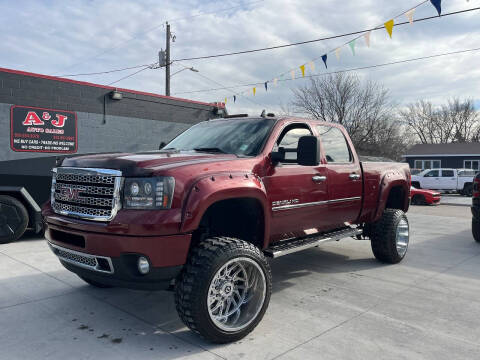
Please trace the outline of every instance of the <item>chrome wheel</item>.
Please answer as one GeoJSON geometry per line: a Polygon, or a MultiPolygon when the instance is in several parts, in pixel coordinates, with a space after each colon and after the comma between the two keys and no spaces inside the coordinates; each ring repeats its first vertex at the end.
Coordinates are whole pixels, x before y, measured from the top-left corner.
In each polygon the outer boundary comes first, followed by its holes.
{"type": "Polygon", "coordinates": [[[265,275],[260,266],[252,259],[245,257],[241,257],[230,260],[218,270],[211,281],[207,297],[208,312],[213,324],[222,330],[229,332],[233,332],[241,330],[245,328],[256,318],[263,306],[266,294],[266,284],[265,275]]]}
{"type": "Polygon", "coordinates": [[[409,226],[408,222],[404,219],[401,219],[398,224],[397,226],[396,233],[396,246],[397,252],[400,257],[402,257],[406,254],[409,242],[409,226]]]}

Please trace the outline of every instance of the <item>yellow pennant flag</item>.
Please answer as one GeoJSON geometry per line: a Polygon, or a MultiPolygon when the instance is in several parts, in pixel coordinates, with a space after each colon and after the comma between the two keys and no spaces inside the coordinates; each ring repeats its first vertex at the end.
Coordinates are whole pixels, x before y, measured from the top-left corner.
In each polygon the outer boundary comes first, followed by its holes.
{"type": "Polygon", "coordinates": [[[390,38],[392,38],[392,34],[394,25],[394,20],[392,19],[384,23],[384,25],[388,34],[389,34],[390,38]]]}
{"type": "Polygon", "coordinates": [[[335,54],[337,58],[337,60],[341,60],[340,59],[341,48],[340,47],[335,50],[335,54]]]}
{"type": "Polygon", "coordinates": [[[225,103],[224,101],[225,105],[227,102],[227,98],[225,98],[225,103]]]}
{"type": "Polygon", "coordinates": [[[312,72],[315,70],[315,65],[313,61],[310,61],[308,64],[312,72]]]}
{"type": "Polygon", "coordinates": [[[292,80],[295,80],[295,70],[291,70],[291,76],[292,80]]]}
{"type": "Polygon", "coordinates": [[[253,91],[253,92],[254,97],[256,93],[256,89],[254,86],[253,91]]]}
{"type": "Polygon", "coordinates": [[[300,68],[302,73],[302,77],[306,76],[305,75],[305,65],[301,65],[300,68]]]}

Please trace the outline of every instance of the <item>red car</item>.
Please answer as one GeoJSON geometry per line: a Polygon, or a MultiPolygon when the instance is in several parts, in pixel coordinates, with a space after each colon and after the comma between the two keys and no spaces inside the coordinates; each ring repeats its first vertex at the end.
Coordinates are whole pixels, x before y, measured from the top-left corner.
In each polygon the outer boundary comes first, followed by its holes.
{"type": "Polygon", "coordinates": [[[439,205],[441,198],[441,194],[437,191],[425,189],[418,189],[412,186],[410,190],[411,198],[411,205],[439,205]]]}

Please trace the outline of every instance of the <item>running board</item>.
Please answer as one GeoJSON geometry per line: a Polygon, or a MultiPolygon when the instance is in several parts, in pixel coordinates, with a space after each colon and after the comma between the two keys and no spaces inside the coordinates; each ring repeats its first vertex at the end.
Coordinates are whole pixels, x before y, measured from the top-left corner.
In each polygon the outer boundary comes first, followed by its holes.
{"type": "Polygon", "coordinates": [[[347,227],[346,228],[338,229],[334,231],[313,236],[283,241],[279,242],[264,250],[265,256],[275,258],[314,247],[318,246],[323,243],[333,241],[337,241],[344,238],[356,236],[362,234],[362,229],[347,227]]]}

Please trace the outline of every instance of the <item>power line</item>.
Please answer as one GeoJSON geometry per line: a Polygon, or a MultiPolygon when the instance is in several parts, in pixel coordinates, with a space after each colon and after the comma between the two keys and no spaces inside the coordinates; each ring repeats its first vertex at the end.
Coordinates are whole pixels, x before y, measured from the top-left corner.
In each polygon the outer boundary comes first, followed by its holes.
{"type": "MultiPolygon", "coordinates": [[[[307,75],[303,77],[293,79],[289,78],[285,79],[279,79],[278,82],[291,81],[300,80],[306,78],[313,78],[321,76],[331,75],[335,74],[369,69],[382,67],[399,64],[423,60],[440,57],[470,52],[479,51],[480,47],[478,48],[468,49],[445,53],[402,60],[372,65],[341,70],[330,72],[323,73],[319,74],[307,75]]],[[[177,93],[173,95],[187,94],[196,93],[216,91],[225,90],[230,90],[243,87],[248,87],[252,86],[263,85],[265,82],[256,82],[247,84],[235,85],[226,87],[205,89],[177,93]]]]}
{"type": "MultiPolygon", "coordinates": [[[[73,64],[65,68],[66,69],[71,68],[78,65],[86,63],[99,57],[112,51],[122,47],[126,44],[146,34],[159,28],[164,26],[165,21],[160,24],[153,27],[143,32],[138,33],[130,38],[117,44],[98,53],[86,59],[73,64]]],[[[173,20],[165,20],[170,23],[179,21],[198,17],[222,12],[230,10],[259,3],[266,0],[258,0],[256,1],[249,2],[231,7],[221,9],[209,12],[205,12],[186,17],[171,19],[173,20]]],[[[56,76],[63,76],[61,75],[53,75],[56,76]]],[[[78,76],[76,75],[68,75],[71,76],[78,76]]],[[[142,65],[137,66],[141,67],[142,65]]]]}
{"type": "Polygon", "coordinates": [[[146,67],[150,66],[151,67],[157,64],[155,63],[151,64],[147,64],[139,65],[123,68],[110,70],[106,71],[89,73],[71,74],[58,75],[56,76],[63,77],[67,77],[86,76],[95,75],[106,74],[111,73],[124,71],[138,68],[142,67],[146,67]]]}
{"type": "Polygon", "coordinates": [[[149,65],[135,72],[121,78],[115,81],[108,84],[106,85],[111,85],[116,83],[133,76],[147,69],[151,68],[150,65],[149,65]]]}
{"type": "MultiPolygon", "coordinates": [[[[177,61],[184,61],[199,60],[222,57],[245,54],[258,52],[278,49],[295,46],[324,41],[353,35],[363,34],[370,31],[374,31],[378,30],[383,29],[383,26],[376,26],[376,27],[359,31],[330,36],[316,39],[280,45],[261,48],[239,51],[219,54],[185,58],[171,60],[174,62],[177,61]]],[[[416,19],[413,20],[413,22],[419,22],[458,14],[478,10],[480,9],[480,6],[475,8],[467,9],[443,14],[416,19]]],[[[407,24],[410,24],[409,20],[404,22],[394,24],[394,26],[399,26],[407,24]]],[[[424,2],[416,6],[417,7],[424,3],[424,2]]],[[[401,14],[402,16],[408,10],[401,14]]]]}

